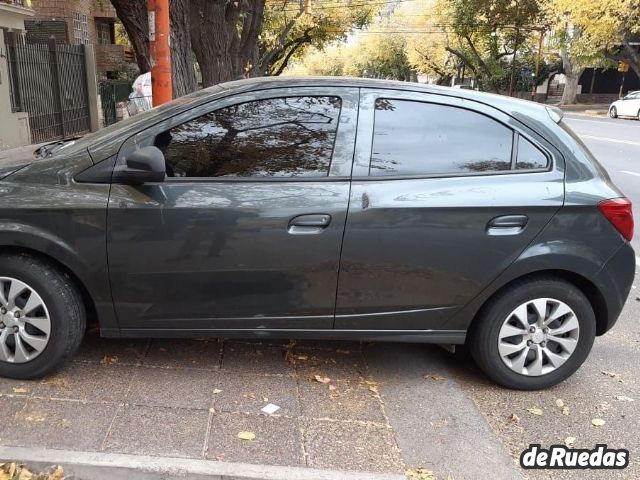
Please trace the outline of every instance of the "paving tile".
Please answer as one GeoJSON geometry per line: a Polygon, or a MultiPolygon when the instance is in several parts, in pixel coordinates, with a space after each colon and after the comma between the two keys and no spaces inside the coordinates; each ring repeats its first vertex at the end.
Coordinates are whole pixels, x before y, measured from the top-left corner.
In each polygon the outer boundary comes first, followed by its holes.
{"type": "Polygon", "coordinates": [[[340,470],[358,470],[372,472],[401,472],[403,468],[399,453],[395,447],[395,440],[391,429],[374,425],[357,423],[308,420],[305,424],[305,441],[309,467],[340,470]]]}
{"type": "Polygon", "coordinates": [[[110,434],[105,443],[105,450],[111,452],[181,457],[201,457],[203,449],[209,414],[208,410],[188,410],[160,407],[152,407],[127,405],[119,411],[112,426],[110,434]]]}
{"type": "Polygon", "coordinates": [[[304,466],[304,460],[299,420],[290,418],[226,413],[215,413],[212,418],[206,457],[212,460],[258,464],[282,465],[291,466],[304,466]],[[255,439],[250,441],[238,439],[237,434],[242,431],[247,431],[255,433],[255,439]]]}
{"type": "Polygon", "coordinates": [[[34,395],[40,397],[100,402],[124,402],[128,388],[132,378],[135,367],[126,365],[118,365],[79,363],[70,363],[57,372],[42,379],[34,388],[34,395]]]}
{"type": "Polygon", "coordinates": [[[293,367],[284,359],[284,349],[265,345],[257,345],[234,342],[225,342],[222,369],[226,371],[243,373],[262,374],[293,375],[294,371],[293,367]]]}
{"type": "Polygon", "coordinates": [[[300,415],[300,406],[297,396],[297,383],[294,378],[288,377],[224,374],[220,378],[217,388],[223,391],[214,396],[214,406],[216,411],[231,412],[243,412],[257,414],[261,414],[261,410],[267,403],[272,403],[281,407],[276,413],[277,415],[296,416],[300,415]]]}
{"type": "Polygon", "coordinates": [[[323,384],[316,381],[302,378],[299,383],[300,402],[302,406],[303,416],[314,418],[323,418],[366,421],[382,423],[386,423],[379,398],[375,393],[370,390],[368,385],[362,381],[349,382],[345,381],[323,384]]]}
{"type": "Polygon", "coordinates": [[[17,412],[13,415],[3,415],[3,420],[0,424],[0,437],[2,444],[15,446],[38,447],[87,451],[95,451],[99,450],[113,418],[118,407],[113,404],[100,404],[84,403],[73,401],[58,401],[35,399],[29,399],[24,409],[17,412]]]}
{"type": "Polygon", "coordinates": [[[88,331],[84,338],[80,347],[71,359],[75,361],[96,362],[117,360],[121,364],[136,364],[141,362],[150,341],[145,339],[131,339],[101,338],[97,330],[93,329],[88,331]]]}
{"type": "Polygon", "coordinates": [[[130,404],[153,406],[200,409],[210,409],[212,402],[213,389],[221,383],[219,372],[199,369],[176,369],[140,367],[136,369],[127,400],[130,404]]]}
{"type": "Polygon", "coordinates": [[[25,397],[8,397],[0,394],[0,412],[2,412],[2,421],[0,421],[0,445],[11,445],[10,438],[6,438],[5,431],[6,431],[10,434],[12,429],[14,428],[13,423],[17,413],[23,410],[27,403],[28,399],[25,397]]]}
{"type": "Polygon", "coordinates": [[[177,339],[167,340],[153,340],[143,361],[143,365],[174,368],[187,368],[218,369],[219,365],[222,346],[222,342],[214,338],[203,340],[181,340],[177,339]]]}
{"type": "Polygon", "coordinates": [[[359,350],[345,350],[339,349],[331,351],[323,351],[315,350],[311,351],[299,350],[294,349],[293,353],[296,360],[296,370],[301,378],[313,379],[314,375],[319,375],[323,377],[327,377],[333,380],[358,380],[366,376],[367,370],[363,355],[359,350]]]}

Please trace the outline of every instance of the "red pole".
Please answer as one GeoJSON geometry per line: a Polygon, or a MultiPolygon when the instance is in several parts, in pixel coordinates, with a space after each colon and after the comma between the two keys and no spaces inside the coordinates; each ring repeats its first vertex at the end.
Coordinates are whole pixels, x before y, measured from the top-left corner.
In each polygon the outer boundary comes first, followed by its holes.
{"type": "Polygon", "coordinates": [[[171,59],[169,43],[170,33],[169,8],[169,0],[148,0],[149,30],[149,51],[150,55],[151,71],[153,103],[154,107],[170,101],[172,97],[171,59]]]}

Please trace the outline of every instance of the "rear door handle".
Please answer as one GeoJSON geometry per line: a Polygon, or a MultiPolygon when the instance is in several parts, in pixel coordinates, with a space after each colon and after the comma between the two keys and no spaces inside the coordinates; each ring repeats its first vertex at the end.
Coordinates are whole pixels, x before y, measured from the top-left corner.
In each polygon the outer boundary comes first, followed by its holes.
{"type": "Polygon", "coordinates": [[[522,232],[528,223],[528,217],[525,215],[507,215],[496,217],[490,220],[487,225],[487,233],[491,235],[513,235],[522,232]]]}
{"type": "Polygon", "coordinates": [[[321,233],[324,229],[330,225],[331,217],[329,214],[309,214],[297,216],[291,219],[288,226],[288,233],[293,234],[299,234],[304,235],[321,233]]]}

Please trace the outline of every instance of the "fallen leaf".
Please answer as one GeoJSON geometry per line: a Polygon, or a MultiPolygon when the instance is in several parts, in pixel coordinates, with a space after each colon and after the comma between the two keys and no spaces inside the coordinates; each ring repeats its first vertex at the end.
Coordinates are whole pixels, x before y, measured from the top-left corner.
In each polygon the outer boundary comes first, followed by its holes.
{"type": "Polygon", "coordinates": [[[298,355],[294,358],[297,360],[304,361],[308,360],[308,356],[306,355],[298,355]]]}
{"type": "Polygon", "coordinates": [[[244,396],[243,397],[247,399],[255,399],[255,394],[253,393],[246,393],[242,395],[244,396]]]}
{"type": "Polygon", "coordinates": [[[377,385],[369,385],[369,387],[368,387],[370,391],[377,395],[379,395],[379,389],[377,385]]]}
{"type": "Polygon", "coordinates": [[[563,400],[558,398],[559,399],[556,399],[555,403],[557,407],[562,409],[565,405],[563,400]]]}
{"type": "Polygon", "coordinates": [[[520,419],[515,413],[512,413],[508,418],[508,422],[513,423],[519,423],[520,419]]]}
{"type": "Polygon", "coordinates": [[[569,407],[565,406],[562,410],[562,414],[568,416],[569,414],[569,407]]]}
{"type": "Polygon", "coordinates": [[[533,407],[526,409],[533,415],[539,416],[543,415],[543,411],[541,408],[537,407],[533,407]]]}
{"type": "Polygon", "coordinates": [[[437,480],[437,478],[434,473],[434,472],[425,468],[413,468],[405,471],[405,475],[408,480],[437,480]]]}
{"type": "Polygon", "coordinates": [[[334,391],[338,389],[337,388],[335,385],[329,385],[329,387],[328,387],[330,391],[334,391]]]}
{"type": "Polygon", "coordinates": [[[23,387],[14,387],[13,390],[14,393],[27,393],[28,391],[28,389],[23,387]]]}
{"type": "Polygon", "coordinates": [[[565,445],[568,447],[570,447],[575,443],[576,439],[575,437],[567,437],[565,440],[565,445]]]}
{"type": "Polygon", "coordinates": [[[621,401],[632,402],[636,401],[632,398],[627,396],[618,395],[620,396],[615,396],[616,400],[621,401]]]}
{"type": "Polygon", "coordinates": [[[592,419],[592,422],[591,422],[593,426],[600,427],[604,425],[605,425],[606,422],[602,419],[598,418],[592,419]]]}
{"type": "Polygon", "coordinates": [[[617,378],[621,375],[619,374],[614,372],[608,371],[601,371],[601,373],[612,378],[617,378]]]}
{"type": "Polygon", "coordinates": [[[315,375],[314,378],[317,382],[324,384],[326,384],[330,383],[331,379],[328,377],[324,377],[320,375],[315,375]]]}
{"type": "Polygon", "coordinates": [[[102,364],[115,364],[119,362],[118,356],[104,356],[102,360],[99,362],[102,364]]]}
{"type": "Polygon", "coordinates": [[[216,389],[213,390],[213,394],[216,395],[222,393],[222,390],[216,388],[216,389]]]}
{"type": "Polygon", "coordinates": [[[338,349],[337,348],[336,352],[342,354],[351,354],[351,351],[350,350],[338,349]]]}
{"type": "Polygon", "coordinates": [[[20,471],[19,475],[16,480],[31,480],[33,479],[33,475],[27,468],[23,466],[20,471]]]}
{"type": "Polygon", "coordinates": [[[253,432],[247,431],[242,431],[237,434],[238,438],[242,440],[250,441],[254,440],[256,436],[253,432]]]}
{"type": "Polygon", "coordinates": [[[211,413],[215,413],[215,410],[212,406],[210,409],[209,407],[209,412],[211,413]]]}
{"type": "Polygon", "coordinates": [[[430,375],[425,375],[424,378],[433,380],[437,382],[441,382],[445,381],[445,377],[438,374],[432,374],[430,375]]]}
{"type": "Polygon", "coordinates": [[[48,478],[46,479],[49,480],[63,480],[64,476],[64,471],[62,467],[60,466],[56,466],[56,468],[50,473],[48,478]]]}

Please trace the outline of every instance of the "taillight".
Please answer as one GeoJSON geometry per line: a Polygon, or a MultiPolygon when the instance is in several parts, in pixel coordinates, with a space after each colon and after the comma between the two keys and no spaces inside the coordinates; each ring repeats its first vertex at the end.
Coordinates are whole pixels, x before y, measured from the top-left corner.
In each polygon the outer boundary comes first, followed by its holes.
{"type": "Polygon", "coordinates": [[[600,212],[610,221],[623,237],[629,241],[633,238],[634,228],[634,223],[632,211],[632,202],[626,198],[616,198],[602,201],[598,205],[600,212]]]}

